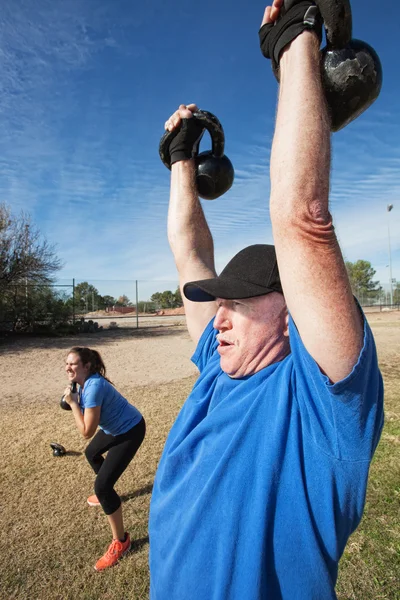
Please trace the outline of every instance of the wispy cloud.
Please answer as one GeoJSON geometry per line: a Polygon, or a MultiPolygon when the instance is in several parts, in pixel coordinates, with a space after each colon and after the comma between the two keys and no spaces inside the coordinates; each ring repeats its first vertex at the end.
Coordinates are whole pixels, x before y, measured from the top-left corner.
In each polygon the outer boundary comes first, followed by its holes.
{"type": "MultiPolygon", "coordinates": [[[[174,262],[167,242],[166,225],[169,190],[169,175],[157,156],[161,119],[154,120],[154,105],[166,102],[163,96],[153,98],[156,89],[171,98],[172,90],[199,93],[204,106],[212,106],[218,82],[208,80],[207,59],[215,67],[215,57],[205,56],[204,65],[183,74],[172,62],[169,73],[160,72],[163,64],[160,47],[176,51],[176,41],[166,37],[153,54],[155,16],[164,11],[158,23],[158,33],[168,21],[169,8],[144,5],[134,9],[128,0],[119,2],[40,0],[34,5],[24,0],[5,0],[0,16],[0,126],[0,200],[9,203],[14,211],[27,210],[49,240],[57,243],[58,253],[66,264],[59,277],[92,280],[159,280],[173,283],[177,279],[174,262]],[[157,77],[163,84],[156,88],[157,77]],[[164,79],[169,85],[163,91],[164,79]]],[[[376,109],[370,110],[353,124],[333,136],[331,208],[342,249],[348,260],[369,259],[382,282],[388,275],[388,203],[395,204],[390,216],[393,268],[393,276],[400,279],[400,111],[388,93],[376,109]]],[[[230,103],[244,129],[239,129],[233,119],[228,127],[227,152],[235,167],[236,177],[232,189],[221,199],[203,204],[215,241],[217,270],[221,270],[234,253],[250,243],[273,242],[269,214],[269,150],[272,139],[274,114],[249,113],[239,97],[230,103]]],[[[188,24],[192,17],[191,9],[185,7],[180,14],[188,24]]],[[[225,60],[223,55],[217,58],[222,70],[225,60]]]]}

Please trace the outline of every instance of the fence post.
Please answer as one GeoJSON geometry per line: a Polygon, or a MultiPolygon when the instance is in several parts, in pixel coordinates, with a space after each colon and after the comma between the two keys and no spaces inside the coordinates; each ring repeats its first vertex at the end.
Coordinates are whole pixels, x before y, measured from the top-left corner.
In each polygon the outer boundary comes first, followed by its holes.
{"type": "Polygon", "coordinates": [[[73,278],[73,286],[72,284],[73,290],[72,306],[73,312],[73,326],[75,323],[75,278],[73,278]]]}
{"type": "Polygon", "coordinates": [[[135,280],[136,284],[136,325],[138,329],[139,327],[138,310],[138,280],[135,280]]]}

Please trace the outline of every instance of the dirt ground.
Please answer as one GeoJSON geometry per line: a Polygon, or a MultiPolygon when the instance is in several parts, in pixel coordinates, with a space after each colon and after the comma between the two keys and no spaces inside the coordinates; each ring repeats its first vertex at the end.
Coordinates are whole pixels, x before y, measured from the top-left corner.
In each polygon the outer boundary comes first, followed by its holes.
{"type": "MultiPolygon", "coordinates": [[[[107,374],[121,392],[135,385],[157,384],[170,382],[186,378],[197,373],[197,369],[190,360],[195,348],[184,325],[175,324],[168,319],[164,325],[135,327],[122,326],[115,329],[105,329],[99,333],[59,338],[31,338],[4,339],[0,340],[0,361],[2,393],[0,397],[0,403],[24,400],[28,402],[31,396],[37,398],[37,391],[42,389],[46,397],[53,395],[56,400],[61,395],[67,382],[64,370],[65,359],[68,351],[74,345],[95,347],[101,354],[107,367],[107,374]]],[[[397,355],[400,361],[400,311],[370,313],[366,315],[375,335],[380,362],[397,355]]]]}

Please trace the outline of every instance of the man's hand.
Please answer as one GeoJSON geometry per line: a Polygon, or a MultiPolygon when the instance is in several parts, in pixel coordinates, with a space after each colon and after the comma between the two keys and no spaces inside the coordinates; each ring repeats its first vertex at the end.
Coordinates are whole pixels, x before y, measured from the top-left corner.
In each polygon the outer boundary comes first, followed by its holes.
{"type": "Polygon", "coordinates": [[[165,124],[165,129],[169,131],[173,131],[177,130],[176,136],[172,140],[169,146],[169,151],[171,162],[171,166],[175,163],[185,160],[189,160],[193,158],[197,155],[200,142],[204,132],[204,128],[199,124],[197,120],[193,119],[193,115],[198,109],[195,104],[185,105],[181,104],[176,112],[169,118],[165,124]]]}
{"type": "Polygon", "coordinates": [[[265,10],[262,22],[260,27],[268,23],[271,24],[275,22],[279,16],[281,7],[283,6],[284,0],[274,0],[271,6],[267,6],[265,10]]]}
{"type": "Polygon", "coordinates": [[[264,15],[259,33],[261,51],[264,56],[272,61],[272,67],[276,77],[279,67],[279,63],[282,52],[297,37],[304,31],[313,31],[318,37],[320,42],[322,37],[322,19],[319,10],[312,0],[274,0],[273,4],[265,9],[264,15]]]}
{"type": "Polygon", "coordinates": [[[194,113],[198,111],[198,108],[196,104],[191,104],[187,105],[181,104],[178,109],[171,116],[165,123],[165,130],[171,131],[179,127],[183,119],[188,119],[192,117],[194,113]]]}

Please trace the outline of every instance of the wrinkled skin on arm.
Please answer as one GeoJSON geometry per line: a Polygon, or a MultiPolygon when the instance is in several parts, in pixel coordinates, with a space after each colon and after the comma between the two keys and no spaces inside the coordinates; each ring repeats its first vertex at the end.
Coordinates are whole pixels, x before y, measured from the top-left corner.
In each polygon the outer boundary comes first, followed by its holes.
{"type": "MultiPolygon", "coordinates": [[[[295,322],[306,348],[325,374],[334,382],[341,380],[350,373],[358,358],[362,345],[362,319],[353,297],[344,262],[335,233],[328,207],[330,164],[330,125],[319,73],[319,41],[313,32],[303,32],[283,51],[280,62],[280,86],[276,126],[271,156],[271,188],[270,209],[276,250],[282,284],[288,308],[295,322]]],[[[275,0],[272,7],[266,9],[262,24],[277,17],[283,0],[275,0]]]]}

